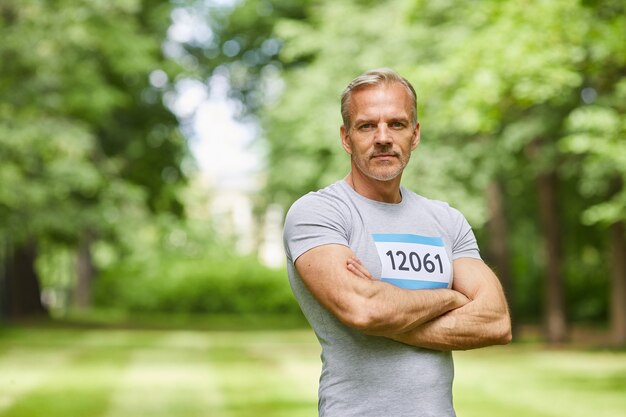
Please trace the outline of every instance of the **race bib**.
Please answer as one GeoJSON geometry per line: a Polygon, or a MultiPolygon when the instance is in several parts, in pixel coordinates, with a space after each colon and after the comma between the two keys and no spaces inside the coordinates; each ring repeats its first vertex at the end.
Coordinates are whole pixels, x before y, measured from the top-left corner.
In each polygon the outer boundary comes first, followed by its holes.
{"type": "Polygon", "coordinates": [[[381,280],[406,289],[421,289],[448,288],[452,275],[452,268],[443,241],[440,237],[431,237],[409,234],[372,234],[382,266],[381,280]]]}

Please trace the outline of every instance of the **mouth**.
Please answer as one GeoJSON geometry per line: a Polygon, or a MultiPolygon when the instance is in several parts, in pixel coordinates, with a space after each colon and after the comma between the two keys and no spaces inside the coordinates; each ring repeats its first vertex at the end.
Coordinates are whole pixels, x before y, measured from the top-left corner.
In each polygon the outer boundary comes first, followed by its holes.
{"type": "Polygon", "coordinates": [[[397,154],[393,153],[378,153],[380,154],[375,154],[371,156],[371,159],[388,160],[393,158],[397,158],[397,154]]]}

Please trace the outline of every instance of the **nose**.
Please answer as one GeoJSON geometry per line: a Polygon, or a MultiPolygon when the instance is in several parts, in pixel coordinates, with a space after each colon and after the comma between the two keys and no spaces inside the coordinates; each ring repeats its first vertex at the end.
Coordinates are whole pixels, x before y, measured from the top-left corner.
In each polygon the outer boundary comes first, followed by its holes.
{"type": "Polygon", "coordinates": [[[385,123],[382,123],[378,125],[378,127],[375,139],[376,140],[376,144],[382,145],[386,145],[392,143],[392,138],[391,133],[385,123]]]}

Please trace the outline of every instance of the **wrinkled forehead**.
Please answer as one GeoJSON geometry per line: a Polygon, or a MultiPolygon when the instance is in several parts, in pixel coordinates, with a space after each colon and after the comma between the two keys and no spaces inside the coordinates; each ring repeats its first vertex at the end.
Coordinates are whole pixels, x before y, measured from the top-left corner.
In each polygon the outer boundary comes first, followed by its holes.
{"type": "Polygon", "coordinates": [[[413,105],[411,97],[402,84],[398,83],[387,83],[383,84],[361,86],[357,89],[353,90],[349,108],[351,120],[354,122],[358,119],[378,118],[382,116],[407,119],[411,118],[413,105]]]}

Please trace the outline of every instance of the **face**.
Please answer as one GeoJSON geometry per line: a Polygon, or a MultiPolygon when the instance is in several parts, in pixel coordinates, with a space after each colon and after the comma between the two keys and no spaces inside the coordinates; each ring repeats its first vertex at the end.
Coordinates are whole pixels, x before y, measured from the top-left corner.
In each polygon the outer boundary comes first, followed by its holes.
{"type": "Polygon", "coordinates": [[[350,102],[350,127],[349,132],[343,125],[341,129],[342,145],[351,156],[353,170],[357,170],[368,178],[380,181],[388,181],[396,178],[402,173],[410,158],[411,153],[416,147],[419,142],[419,122],[414,127],[411,122],[412,106],[411,99],[402,84],[395,83],[388,85],[383,85],[361,88],[353,93],[350,102]]]}

